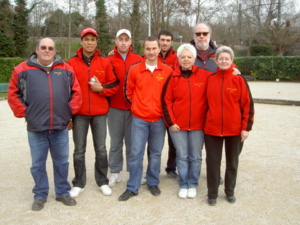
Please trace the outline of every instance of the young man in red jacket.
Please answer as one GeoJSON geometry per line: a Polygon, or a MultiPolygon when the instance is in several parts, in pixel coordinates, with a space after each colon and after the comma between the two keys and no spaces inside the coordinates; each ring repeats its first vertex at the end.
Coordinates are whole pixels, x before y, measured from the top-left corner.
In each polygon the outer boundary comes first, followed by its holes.
{"type": "Polygon", "coordinates": [[[119,201],[126,201],[131,197],[138,194],[139,187],[140,187],[143,170],[143,162],[145,146],[148,141],[149,151],[148,165],[146,174],[147,184],[152,195],[156,196],[160,195],[161,191],[158,187],[159,183],[159,178],[161,158],[161,152],[163,147],[166,127],[162,118],[161,95],[163,86],[167,79],[172,73],[172,69],[168,66],[159,62],[157,58],[160,51],[159,43],[157,39],[153,37],[148,37],[144,43],[144,52],[146,57],[139,63],[131,67],[126,78],[124,91],[126,99],[132,104],[132,116],[131,150],[128,164],[130,176],[128,181],[126,191],[119,197],[119,201]]]}
{"type": "Polygon", "coordinates": [[[123,140],[125,141],[126,153],[127,171],[128,169],[128,163],[131,146],[131,123],[132,119],[131,110],[131,106],[126,100],[124,96],[124,84],[126,75],[130,67],[131,66],[142,60],[142,56],[139,55],[132,52],[131,43],[132,45],[131,32],[126,29],[122,29],[117,32],[115,40],[116,45],[114,48],[114,53],[108,57],[113,67],[115,74],[120,81],[120,87],[116,93],[110,97],[110,109],[108,115],[108,125],[111,141],[111,145],[109,153],[109,166],[111,174],[109,181],[109,186],[111,187],[115,185],[116,183],[121,181],[120,175],[120,171],[122,171],[123,163],[123,140]]]}
{"type": "MultiPolygon", "coordinates": [[[[158,39],[161,47],[161,50],[158,56],[158,60],[163,63],[167,64],[169,66],[174,70],[175,70],[176,66],[179,66],[178,61],[177,54],[172,47],[173,41],[173,35],[170,31],[166,30],[162,30],[158,35],[158,39]]],[[[176,150],[172,140],[169,133],[169,131],[167,128],[168,140],[168,144],[169,148],[168,155],[167,166],[165,169],[169,177],[178,180],[179,178],[178,174],[176,172],[176,150]]]]}
{"type": "Polygon", "coordinates": [[[74,162],[75,177],[72,182],[74,186],[70,192],[71,196],[76,197],[83,191],[86,184],[86,174],[85,157],[87,137],[89,127],[90,125],[93,137],[93,142],[94,150],[96,155],[95,160],[95,177],[97,185],[104,195],[111,195],[112,191],[108,185],[108,180],[107,176],[108,166],[106,146],[106,121],[109,108],[107,97],[112,96],[118,89],[119,81],[114,74],[112,66],[109,60],[101,56],[100,55],[100,51],[96,49],[98,33],[93,29],[91,28],[82,29],[80,44],[83,46],[77,50],[77,55],[71,58],[68,63],[73,67],[81,87],[83,99],[83,103],[77,114],[73,116],[73,137],[75,148],[73,156],[74,162]]]}

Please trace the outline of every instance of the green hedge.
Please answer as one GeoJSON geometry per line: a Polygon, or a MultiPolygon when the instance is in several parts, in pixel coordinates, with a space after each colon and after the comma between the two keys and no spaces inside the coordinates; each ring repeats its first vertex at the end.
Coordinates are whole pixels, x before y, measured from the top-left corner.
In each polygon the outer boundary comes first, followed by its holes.
{"type": "Polygon", "coordinates": [[[20,63],[26,59],[20,58],[4,58],[0,57],[0,83],[9,83],[13,68],[20,63]]]}
{"type": "Polygon", "coordinates": [[[288,56],[284,57],[272,56],[258,56],[256,57],[238,57],[234,59],[234,62],[243,75],[250,75],[254,76],[258,80],[275,80],[278,78],[285,80],[300,80],[300,56],[288,56]]]}
{"type": "Polygon", "coordinates": [[[251,46],[250,47],[250,55],[253,56],[271,56],[273,55],[273,51],[271,46],[267,45],[253,45],[251,46]]]}

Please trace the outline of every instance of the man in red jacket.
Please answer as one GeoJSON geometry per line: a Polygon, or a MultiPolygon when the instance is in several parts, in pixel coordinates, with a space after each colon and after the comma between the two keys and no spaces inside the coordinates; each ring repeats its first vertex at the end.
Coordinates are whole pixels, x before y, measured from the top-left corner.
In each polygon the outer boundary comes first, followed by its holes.
{"type": "Polygon", "coordinates": [[[69,144],[68,127],[72,114],[76,114],[79,109],[82,101],[80,88],[74,72],[71,66],[61,60],[61,58],[57,55],[54,41],[49,38],[43,38],[37,42],[36,51],[30,56],[28,60],[21,63],[14,68],[8,89],[8,102],[15,116],[19,118],[26,117],[28,135],[28,139],[32,161],[31,173],[35,183],[33,190],[34,196],[34,201],[32,205],[32,210],[37,211],[42,210],[49,194],[49,186],[46,168],[46,162],[49,149],[52,157],[56,200],[66,205],[71,206],[76,205],[76,201],[69,195],[70,185],[68,181],[69,159],[69,144]]]}
{"type": "Polygon", "coordinates": [[[126,98],[132,105],[132,116],[131,150],[128,164],[130,177],[128,181],[126,191],[119,197],[119,201],[126,201],[131,197],[137,195],[141,182],[143,170],[143,161],[146,142],[148,142],[149,148],[149,152],[148,165],[146,175],[147,185],[152,195],[156,196],[160,195],[161,191],[158,187],[159,183],[159,178],[161,158],[161,152],[163,147],[166,127],[162,118],[161,95],[163,86],[167,79],[172,73],[172,69],[168,66],[158,61],[157,57],[160,51],[160,47],[157,38],[149,37],[144,42],[144,52],[146,57],[139,63],[131,67],[127,75],[124,89],[126,98]]]}
{"type": "Polygon", "coordinates": [[[100,55],[100,51],[96,49],[98,33],[93,29],[91,28],[82,29],[80,43],[82,47],[77,50],[77,55],[71,58],[68,63],[73,67],[81,87],[83,99],[83,103],[77,114],[73,118],[73,137],[75,148],[73,156],[74,162],[75,177],[72,182],[74,186],[70,192],[71,196],[76,197],[83,191],[86,184],[86,174],[85,157],[87,137],[89,127],[90,125],[93,137],[93,142],[94,150],[96,155],[95,160],[95,177],[97,185],[104,195],[111,195],[112,191],[108,185],[108,180],[107,176],[108,166],[106,146],[106,121],[109,108],[107,97],[112,96],[118,89],[119,81],[114,74],[112,66],[109,60],[101,56],[100,55]]]}
{"type": "Polygon", "coordinates": [[[109,153],[109,166],[111,174],[109,181],[109,186],[111,187],[115,185],[116,183],[121,181],[120,175],[120,171],[122,171],[123,163],[123,139],[125,142],[126,149],[126,153],[127,171],[128,169],[128,163],[131,146],[130,142],[131,134],[131,123],[132,119],[131,110],[131,106],[126,100],[124,96],[124,85],[125,77],[130,67],[134,64],[142,60],[142,56],[139,55],[132,52],[132,48],[131,45],[132,41],[131,36],[131,32],[126,29],[122,29],[117,32],[115,40],[116,45],[114,48],[114,53],[108,57],[113,67],[115,74],[120,81],[120,87],[116,93],[110,97],[110,109],[108,115],[108,125],[111,141],[111,145],[109,153]]]}
{"type": "MultiPolygon", "coordinates": [[[[166,30],[162,30],[158,35],[158,39],[161,47],[161,50],[158,56],[158,60],[163,63],[167,64],[169,66],[174,70],[175,70],[176,66],[179,66],[177,55],[177,54],[172,47],[173,41],[173,35],[170,31],[166,30]]],[[[179,178],[178,174],[176,172],[176,150],[172,140],[169,133],[169,131],[167,128],[168,140],[168,144],[169,148],[168,155],[167,166],[165,169],[167,173],[168,177],[178,180],[179,178]]]]}

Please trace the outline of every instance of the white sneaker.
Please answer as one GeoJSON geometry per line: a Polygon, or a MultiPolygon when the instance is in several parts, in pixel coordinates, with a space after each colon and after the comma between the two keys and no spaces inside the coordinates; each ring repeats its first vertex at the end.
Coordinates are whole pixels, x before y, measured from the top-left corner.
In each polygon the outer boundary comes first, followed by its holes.
{"type": "Polygon", "coordinates": [[[116,183],[118,183],[122,181],[120,177],[119,178],[119,173],[112,173],[109,179],[109,185],[108,183],[109,187],[113,187],[116,183]]]}
{"type": "Polygon", "coordinates": [[[189,189],[181,188],[179,191],[178,195],[180,199],[181,198],[183,199],[187,198],[188,190],[189,189]]]}
{"type": "Polygon", "coordinates": [[[197,192],[196,188],[189,188],[188,191],[187,196],[188,198],[192,198],[192,199],[196,198],[197,194],[197,192]]]}
{"type": "Polygon", "coordinates": [[[112,194],[112,192],[111,188],[107,185],[103,185],[98,188],[102,191],[103,195],[108,196],[112,194]]]}
{"type": "Polygon", "coordinates": [[[72,188],[69,193],[70,193],[70,197],[74,197],[72,198],[78,197],[80,193],[84,191],[84,188],[76,187],[72,187],[72,188]]]}
{"type": "Polygon", "coordinates": [[[142,177],[141,181],[141,185],[145,185],[147,182],[146,178],[144,177],[142,177]]]}

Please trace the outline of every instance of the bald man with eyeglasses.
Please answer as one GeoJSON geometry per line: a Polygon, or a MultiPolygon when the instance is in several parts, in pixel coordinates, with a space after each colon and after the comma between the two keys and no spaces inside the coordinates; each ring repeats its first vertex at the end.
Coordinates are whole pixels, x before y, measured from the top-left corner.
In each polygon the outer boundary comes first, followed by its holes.
{"type": "Polygon", "coordinates": [[[32,207],[32,211],[40,211],[46,202],[49,194],[49,182],[46,167],[48,152],[50,152],[52,158],[56,201],[62,202],[64,205],[71,206],[76,205],[76,201],[70,196],[69,191],[71,188],[68,181],[69,159],[69,137],[68,128],[72,115],[76,114],[81,106],[82,100],[81,89],[74,72],[73,68],[61,59],[56,53],[55,42],[50,38],[44,38],[37,41],[36,50],[27,60],[14,67],[8,89],[8,102],[15,116],[19,118],[25,118],[27,125],[28,140],[29,144],[32,163],[30,170],[35,184],[32,190],[34,197],[34,201],[32,207]]]}

